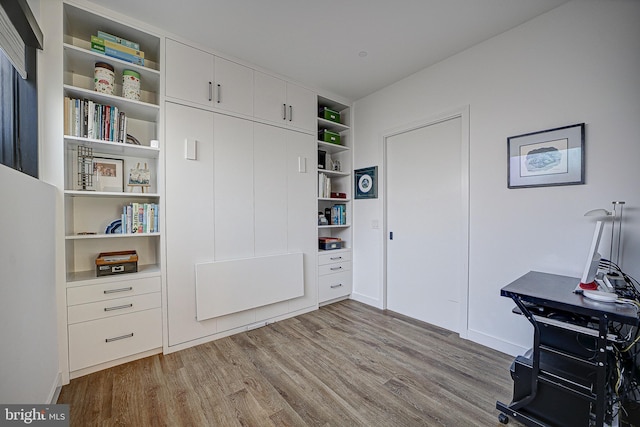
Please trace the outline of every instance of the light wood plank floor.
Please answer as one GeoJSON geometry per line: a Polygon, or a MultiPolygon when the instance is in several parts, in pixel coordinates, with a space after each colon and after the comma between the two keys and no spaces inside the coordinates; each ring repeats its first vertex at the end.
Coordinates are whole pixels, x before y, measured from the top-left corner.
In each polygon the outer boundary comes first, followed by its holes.
{"type": "Polygon", "coordinates": [[[343,301],[300,316],[168,355],[157,355],[75,379],[62,389],[58,402],[71,404],[71,426],[389,426],[502,426],[497,420],[496,400],[510,402],[512,387],[509,371],[512,357],[464,340],[445,330],[392,313],[384,312],[353,301],[343,301]]]}

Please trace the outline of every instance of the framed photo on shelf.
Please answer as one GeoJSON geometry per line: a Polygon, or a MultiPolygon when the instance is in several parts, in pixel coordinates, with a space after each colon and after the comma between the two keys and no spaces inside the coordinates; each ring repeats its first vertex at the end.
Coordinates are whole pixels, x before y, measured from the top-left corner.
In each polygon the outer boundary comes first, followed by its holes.
{"type": "Polygon", "coordinates": [[[355,181],[355,199],[373,199],[377,198],[377,165],[372,167],[370,167],[354,170],[355,181]]]}
{"type": "Polygon", "coordinates": [[[132,189],[136,187],[140,187],[143,194],[146,188],[150,187],[150,170],[145,162],[143,168],[138,162],[136,166],[130,169],[128,179],[128,186],[132,189]]]}
{"type": "Polygon", "coordinates": [[[585,180],[584,145],[585,141],[585,123],[573,125],[515,136],[507,138],[508,162],[508,189],[519,188],[584,184],[585,180]]]}
{"type": "Polygon", "coordinates": [[[93,160],[94,182],[94,190],[102,192],[123,192],[123,185],[124,181],[123,172],[123,160],[108,158],[94,157],[93,160]]]}

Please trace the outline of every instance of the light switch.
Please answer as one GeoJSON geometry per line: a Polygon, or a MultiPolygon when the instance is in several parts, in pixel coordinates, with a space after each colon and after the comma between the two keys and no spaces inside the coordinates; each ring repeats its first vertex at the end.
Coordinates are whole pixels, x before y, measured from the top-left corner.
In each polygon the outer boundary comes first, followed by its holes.
{"type": "Polygon", "coordinates": [[[194,139],[187,139],[189,138],[185,139],[185,159],[190,160],[195,160],[197,159],[196,150],[196,140],[194,139]]]}
{"type": "Polygon", "coordinates": [[[306,173],[306,157],[299,156],[298,159],[298,168],[300,173],[306,173]]]}

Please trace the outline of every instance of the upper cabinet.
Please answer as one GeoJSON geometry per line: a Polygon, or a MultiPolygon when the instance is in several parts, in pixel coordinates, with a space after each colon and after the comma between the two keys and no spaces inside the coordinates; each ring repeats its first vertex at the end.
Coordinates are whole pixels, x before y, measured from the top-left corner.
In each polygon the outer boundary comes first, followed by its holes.
{"type": "Polygon", "coordinates": [[[236,63],[210,53],[167,38],[166,43],[166,96],[200,105],[249,116],[253,115],[253,69],[236,63]]]}
{"type": "Polygon", "coordinates": [[[254,116],[259,119],[263,119],[276,124],[308,132],[315,132],[316,126],[316,95],[311,91],[302,87],[261,72],[255,70],[254,75],[254,116]]]}

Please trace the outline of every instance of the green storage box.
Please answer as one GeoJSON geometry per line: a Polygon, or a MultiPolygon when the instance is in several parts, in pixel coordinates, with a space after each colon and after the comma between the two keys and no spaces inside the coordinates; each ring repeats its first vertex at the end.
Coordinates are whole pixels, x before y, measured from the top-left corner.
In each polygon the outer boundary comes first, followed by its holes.
{"type": "Polygon", "coordinates": [[[339,144],[340,144],[340,134],[324,129],[319,132],[319,140],[330,143],[339,144]]]}
{"type": "Polygon", "coordinates": [[[319,117],[328,120],[338,123],[342,122],[341,121],[341,117],[339,112],[330,109],[326,107],[322,107],[320,108],[319,109],[319,117]]]}

